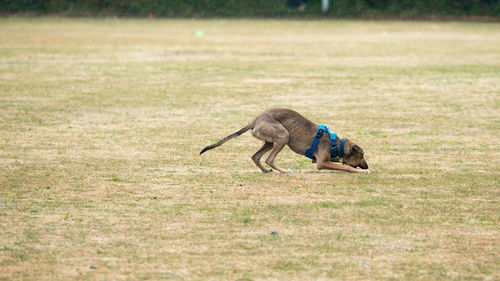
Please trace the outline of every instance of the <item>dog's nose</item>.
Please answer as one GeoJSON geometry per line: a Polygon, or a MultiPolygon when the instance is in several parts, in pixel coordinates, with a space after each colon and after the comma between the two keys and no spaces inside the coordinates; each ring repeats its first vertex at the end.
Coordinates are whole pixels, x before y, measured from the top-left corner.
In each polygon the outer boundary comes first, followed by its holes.
{"type": "Polygon", "coordinates": [[[368,169],[368,164],[366,163],[362,163],[362,164],[358,166],[362,169],[368,169]]]}

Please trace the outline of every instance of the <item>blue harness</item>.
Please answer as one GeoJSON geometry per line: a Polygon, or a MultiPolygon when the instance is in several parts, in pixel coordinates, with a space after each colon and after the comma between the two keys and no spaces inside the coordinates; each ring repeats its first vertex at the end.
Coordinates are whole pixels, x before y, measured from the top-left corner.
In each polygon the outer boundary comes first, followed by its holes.
{"type": "Polygon", "coordinates": [[[316,160],[314,154],[315,151],[320,139],[324,134],[326,132],[329,136],[331,141],[331,145],[330,149],[331,153],[331,159],[335,158],[336,157],[342,157],[343,155],[345,140],[344,138],[341,138],[340,143],[340,150],[337,146],[336,139],[337,137],[335,133],[329,131],[328,127],[325,125],[319,125],[315,138],[310,148],[306,150],[305,155],[307,157],[311,159],[316,160]]]}

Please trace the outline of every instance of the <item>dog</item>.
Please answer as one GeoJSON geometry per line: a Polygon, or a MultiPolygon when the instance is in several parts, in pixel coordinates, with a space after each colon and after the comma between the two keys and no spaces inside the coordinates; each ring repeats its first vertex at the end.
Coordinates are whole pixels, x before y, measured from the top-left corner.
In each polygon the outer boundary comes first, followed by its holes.
{"type": "Polygon", "coordinates": [[[316,163],[318,169],[326,169],[337,170],[356,173],[369,174],[368,165],[364,158],[364,152],[362,148],[347,139],[341,139],[326,129],[326,133],[318,135],[320,126],[312,122],[293,110],[281,108],[275,108],[263,112],[251,123],[238,131],[228,136],[213,144],[207,146],[201,150],[200,155],[207,151],[219,146],[231,139],[241,135],[250,129],[253,136],[265,142],[263,146],[251,157],[254,163],[265,173],[269,173],[274,169],[282,173],[292,173],[292,171],[283,169],[275,164],[275,160],[278,153],[287,145],[295,152],[302,155],[306,155],[308,149],[313,163],[316,163]],[[261,157],[271,149],[271,152],[265,161],[272,169],[266,169],[260,161],[261,157]],[[338,150],[338,155],[332,155],[334,147],[338,150]],[[318,145],[316,147],[312,146],[313,141],[318,145]]]}

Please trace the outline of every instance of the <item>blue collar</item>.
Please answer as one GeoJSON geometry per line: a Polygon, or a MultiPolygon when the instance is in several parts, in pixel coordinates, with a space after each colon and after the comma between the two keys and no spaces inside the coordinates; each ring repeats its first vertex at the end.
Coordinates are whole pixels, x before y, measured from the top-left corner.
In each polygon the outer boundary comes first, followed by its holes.
{"type": "Polygon", "coordinates": [[[324,125],[319,125],[315,138],[310,148],[306,150],[305,155],[307,157],[311,159],[315,160],[314,152],[315,152],[318,142],[319,144],[319,139],[323,136],[325,132],[329,135],[331,141],[331,145],[330,149],[331,153],[331,159],[332,159],[336,157],[341,157],[343,156],[345,140],[346,139],[342,138],[340,140],[340,149],[337,145],[336,141],[337,135],[334,133],[329,131],[328,127],[324,125]]]}

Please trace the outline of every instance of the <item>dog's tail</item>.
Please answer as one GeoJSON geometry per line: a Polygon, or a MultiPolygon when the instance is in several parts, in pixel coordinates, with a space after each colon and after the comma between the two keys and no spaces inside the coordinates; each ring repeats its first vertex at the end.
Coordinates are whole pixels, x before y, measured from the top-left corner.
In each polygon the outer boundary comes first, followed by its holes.
{"type": "Polygon", "coordinates": [[[206,151],[217,147],[221,145],[231,139],[237,137],[241,135],[247,131],[253,128],[254,124],[253,123],[248,125],[236,132],[228,136],[213,144],[207,146],[201,150],[200,155],[206,151]]]}

